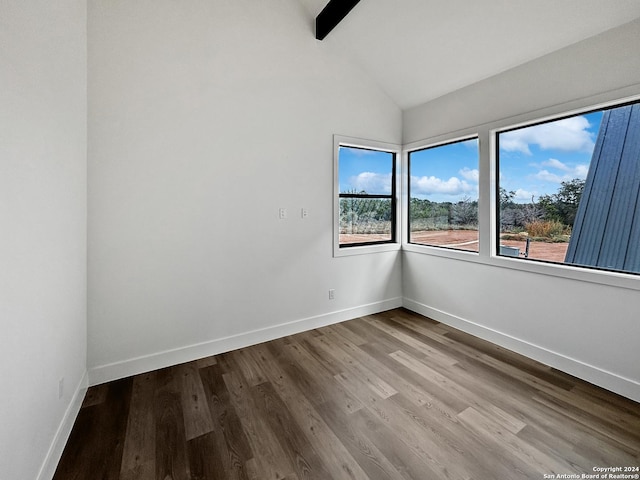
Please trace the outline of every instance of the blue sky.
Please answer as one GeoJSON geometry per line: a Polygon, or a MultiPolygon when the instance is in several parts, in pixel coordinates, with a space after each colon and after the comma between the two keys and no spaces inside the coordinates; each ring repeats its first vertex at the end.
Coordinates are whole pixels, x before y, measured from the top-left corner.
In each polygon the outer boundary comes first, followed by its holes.
{"type": "Polygon", "coordinates": [[[391,184],[393,160],[393,154],[388,152],[384,152],[348,147],[340,147],[339,156],[339,187],[341,193],[352,192],[354,191],[359,192],[364,191],[370,194],[391,194],[391,184]]]}
{"type": "MultiPolygon", "coordinates": [[[[557,192],[561,182],[586,177],[603,112],[599,111],[502,133],[499,137],[500,186],[507,190],[516,192],[515,202],[530,203],[532,196],[536,202],[540,196],[557,192]]],[[[465,198],[476,200],[478,196],[478,145],[476,139],[411,152],[411,196],[439,202],[456,202],[465,198]]],[[[339,161],[339,180],[341,192],[353,190],[387,194],[391,192],[391,170],[392,154],[348,147],[341,147],[339,161]]]]}
{"type": "Polygon", "coordinates": [[[478,143],[477,138],[465,141],[458,142],[412,152],[410,154],[411,196],[438,202],[456,202],[465,198],[477,201],[478,195],[478,143]]]}
{"type": "Polygon", "coordinates": [[[556,193],[562,182],[576,178],[585,179],[587,174],[602,117],[602,111],[581,115],[500,134],[499,143],[500,186],[507,190],[516,192],[515,202],[530,202],[532,197],[537,201],[541,195],[556,193]]]}

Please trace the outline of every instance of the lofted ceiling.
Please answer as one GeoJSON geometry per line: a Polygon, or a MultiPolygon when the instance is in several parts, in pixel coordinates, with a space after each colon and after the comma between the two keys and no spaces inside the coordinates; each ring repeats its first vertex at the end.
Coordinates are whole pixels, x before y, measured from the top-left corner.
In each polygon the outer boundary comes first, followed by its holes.
{"type": "MultiPolygon", "coordinates": [[[[347,16],[323,41],[343,51],[373,78],[401,109],[410,108],[628,22],[640,17],[640,0],[361,0],[347,16]]],[[[299,0],[314,19],[329,0],[299,0]]],[[[637,47],[629,46],[631,52],[637,47]]]]}

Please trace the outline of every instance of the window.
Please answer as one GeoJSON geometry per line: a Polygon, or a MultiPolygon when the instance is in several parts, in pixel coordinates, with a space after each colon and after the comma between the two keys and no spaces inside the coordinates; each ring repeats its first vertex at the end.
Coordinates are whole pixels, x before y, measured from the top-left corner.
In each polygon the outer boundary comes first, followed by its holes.
{"type": "Polygon", "coordinates": [[[478,138],[472,138],[408,152],[409,183],[409,233],[409,243],[477,252],[479,251],[478,222],[478,185],[479,169],[478,138]]]}
{"type": "Polygon", "coordinates": [[[337,244],[339,249],[396,243],[397,235],[397,221],[396,174],[397,152],[390,144],[388,149],[379,143],[359,141],[350,143],[337,142],[337,244]]]}
{"type": "Polygon", "coordinates": [[[590,112],[500,132],[497,136],[498,182],[496,196],[498,239],[498,255],[632,273],[640,273],[640,104],[634,103],[590,112]]]}

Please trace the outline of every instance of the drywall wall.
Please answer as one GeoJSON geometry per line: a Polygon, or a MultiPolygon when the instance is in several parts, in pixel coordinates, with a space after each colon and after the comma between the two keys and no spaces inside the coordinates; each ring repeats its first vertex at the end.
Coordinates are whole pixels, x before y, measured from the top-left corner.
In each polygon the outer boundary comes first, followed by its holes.
{"type": "MultiPolygon", "coordinates": [[[[524,115],[546,114],[546,110],[563,111],[565,103],[569,107],[583,99],[640,84],[639,61],[631,46],[640,41],[640,19],[585,40],[424,104],[403,112],[403,144],[492,123],[509,125],[511,116],[517,120],[524,115]]],[[[616,97],[614,92],[609,97],[616,97]]]]}
{"type": "MultiPolygon", "coordinates": [[[[538,268],[538,273],[509,268],[507,260],[491,259],[486,241],[490,237],[484,232],[479,263],[410,251],[404,252],[403,285],[406,306],[533,357],[571,373],[640,401],[640,351],[637,346],[640,330],[637,314],[640,310],[639,278],[611,278],[627,288],[544,274],[544,268],[538,268]]],[[[489,130],[518,121],[526,121],[603,101],[640,93],[640,60],[631,47],[640,43],[640,20],[566,48],[404,113],[404,142],[413,142],[476,128],[481,134],[481,178],[490,179],[489,130]]],[[[481,188],[482,218],[489,219],[489,189],[486,183],[481,188]]]]}
{"type": "Polygon", "coordinates": [[[90,377],[92,384],[316,326],[401,304],[401,261],[399,252],[332,258],[333,134],[399,143],[401,136],[401,112],[385,94],[329,44],[315,41],[311,18],[298,1],[258,2],[253,0],[123,1],[93,0],[89,2],[89,255],[88,332],[90,377]],[[278,219],[279,208],[287,208],[287,219],[278,219]],[[336,300],[328,300],[329,288],[335,289],[336,300]],[[302,207],[310,212],[307,218],[300,217],[302,207]]]}
{"type": "Polygon", "coordinates": [[[82,398],[86,364],[86,7],[84,0],[37,1],[3,0],[0,4],[0,221],[2,230],[0,237],[0,382],[3,386],[0,400],[0,480],[51,478],[82,398]],[[59,399],[59,382],[64,378],[62,395],[59,399]]]}

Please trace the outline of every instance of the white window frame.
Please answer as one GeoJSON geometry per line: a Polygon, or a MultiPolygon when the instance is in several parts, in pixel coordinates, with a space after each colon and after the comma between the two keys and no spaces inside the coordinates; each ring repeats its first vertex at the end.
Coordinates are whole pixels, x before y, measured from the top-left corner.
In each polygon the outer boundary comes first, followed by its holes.
{"type": "Polygon", "coordinates": [[[538,123],[551,121],[600,109],[605,109],[640,100],[640,89],[631,87],[619,91],[609,92],[553,106],[511,117],[488,122],[480,125],[410,143],[403,146],[403,171],[407,173],[408,152],[431,146],[436,146],[462,139],[477,136],[479,143],[479,209],[478,213],[479,233],[479,253],[468,252],[408,243],[408,197],[407,192],[408,176],[403,174],[402,217],[402,251],[434,256],[539,274],[640,291],[640,275],[632,273],[616,272],[558,263],[533,262],[522,259],[499,256],[496,251],[498,246],[496,195],[498,174],[497,165],[497,133],[538,123]]]}
{"type": "Polygon", "coordinates": [[[401,186],[402,170],[401,163],[401,146],[396,144],[363,139],[340,135],[334,135],[334,184],[333,195],[334,199],[333,218],[333,236],[334,240],[333,251],[333,257],[340,257],[394,251],[398,251],[401,247],[400,236],[402,231],[401,206],[402,191],[401,186]],[[382,151],[395,154],[395,231],[393,236],[395,240],[391,242],[366,245],[340,247],[339,238],[340,207],[339,200],[339,147],[351,147],[382,151]]]}
{"type": "MultiPolygon", "coordinates": [[[[403,146],[402,155],[402,171],[406,173],[403,176],[402,218],[402,223],[407,226],[402,233],[402,250],[422,252],[425,249],[445,250],[446,252],[455,254],[461,253],[465,259],[468,255],[478,256],[479,252],[448,248],[444,246],[419,244],[410,242],[409,204],[410,200],[409,196],[410,192],[409,181],[410,183],[409,157],[410,153],[431,148],[477,139],[478,143],[478,168],[480,171],[480,158],[481,140],[478,132],[474,131],[473,132],[451,138],[445,136],[443,140],[436,141],[432,143],[424,143],[424,141],[419,141],[403,146]]],[[[480,222],[481,202],[479,194],[478,203],[478,231],[480,236],[480,222]]],[[[479,250],[483,242],[481,238],[479,238],[479,250]]],[[[479,184],[480,189],[482,185],[482,177],[480,177],[479,184]]]]}

